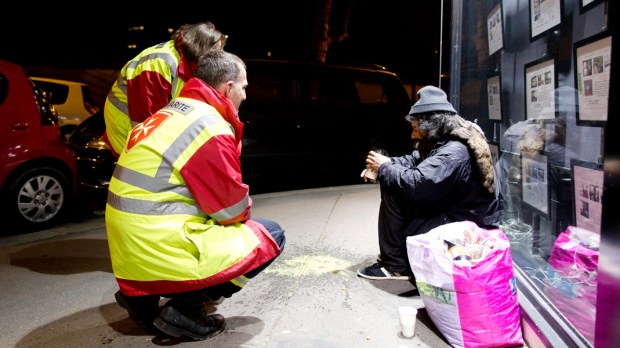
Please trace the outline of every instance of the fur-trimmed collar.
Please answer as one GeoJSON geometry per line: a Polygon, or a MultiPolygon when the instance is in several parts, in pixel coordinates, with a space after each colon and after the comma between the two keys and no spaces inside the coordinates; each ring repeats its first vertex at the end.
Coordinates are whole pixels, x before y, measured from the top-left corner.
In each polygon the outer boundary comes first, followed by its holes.
{"type": "Polygon", "coordinates": [[[491,195],[495,195],[496,191],[495,182],[495,177],[490,149],[486,138],[480,127],[475,123],[468,121],[457,115],[451,117],[451,123],[450,128],[451,130],[449,134],[451,138],[461,141],[466,144],[474,156],[479,172],[483,189],[491,195]]]}

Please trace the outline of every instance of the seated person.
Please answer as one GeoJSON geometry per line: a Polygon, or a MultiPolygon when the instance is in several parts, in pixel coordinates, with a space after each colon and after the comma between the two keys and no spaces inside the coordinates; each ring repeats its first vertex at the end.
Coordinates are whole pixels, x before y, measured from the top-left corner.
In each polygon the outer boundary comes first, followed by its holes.
{"type": "Polygon", "coordinates": [[[432,86],[426,86],[418,91],[419,99],[412,107],[407,119],[413,128],[411,136],[415,144],[415,149],[412,154],[398,157],[389,157],[370,151],[366,160],[366,169],[378,172],[376,182],[380,183],[381,199],[379,210],[378,233],[380,254],[376,263],[358,270],[358,276],[374,280],[393,279],[413,280],[413,276],[407,254],[406,237],[425,233],[436,227],[447,223],[469,220],[484,228],[497,228],[499,224],[498,193],[490,150],[483,132],[476,124],[462,118],[448,101],[444,91],[432,86]]]}

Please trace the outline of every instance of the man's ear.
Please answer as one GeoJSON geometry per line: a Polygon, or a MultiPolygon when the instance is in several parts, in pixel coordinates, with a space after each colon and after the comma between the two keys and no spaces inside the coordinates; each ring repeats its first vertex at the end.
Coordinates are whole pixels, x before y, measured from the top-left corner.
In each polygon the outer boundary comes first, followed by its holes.
{"type": "Polygon", "coordinates": [[[233,81],[227,81],[225,84],[224,92],[224,96],[228,98],[230,98],[231,93],[234,86],[234,85],[233,81]]]}

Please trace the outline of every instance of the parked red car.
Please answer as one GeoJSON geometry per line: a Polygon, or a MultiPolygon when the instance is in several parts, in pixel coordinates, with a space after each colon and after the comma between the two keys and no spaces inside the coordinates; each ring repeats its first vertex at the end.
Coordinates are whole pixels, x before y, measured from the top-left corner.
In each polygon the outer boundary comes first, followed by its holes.
{"type": "Polygon", "coordinates": [[[3,219],[2,233],[15,233],[46,228],[57,222],[69,205],[71,195],[76,186],[77,166],[74,152],[61,138],[58,121],[58,114],[50,103],[44,91],[38,88],[19,65],[6,61],[0,60],[0,203],[3,219]],[[19,228],[15,230],[6,229],[7,224],[19,228]]]}

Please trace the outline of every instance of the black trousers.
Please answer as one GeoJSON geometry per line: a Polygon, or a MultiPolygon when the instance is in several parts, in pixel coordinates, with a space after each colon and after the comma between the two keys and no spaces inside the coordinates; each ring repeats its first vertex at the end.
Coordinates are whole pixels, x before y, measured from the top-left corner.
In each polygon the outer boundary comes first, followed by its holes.
{"type": "Polygon", "coordinates": [[[400,194],[396,193],[391,193],[381,184],[381,200],[378,221],[378,235],[382,266],[393,272],[399,273],[403,275],[413,275],[407,255],[406,238],[415,235],[425,233],[438,226],[451,222],[443,213],[432,215],[421,213],[422,210],[415,206],[400,194]]]}

